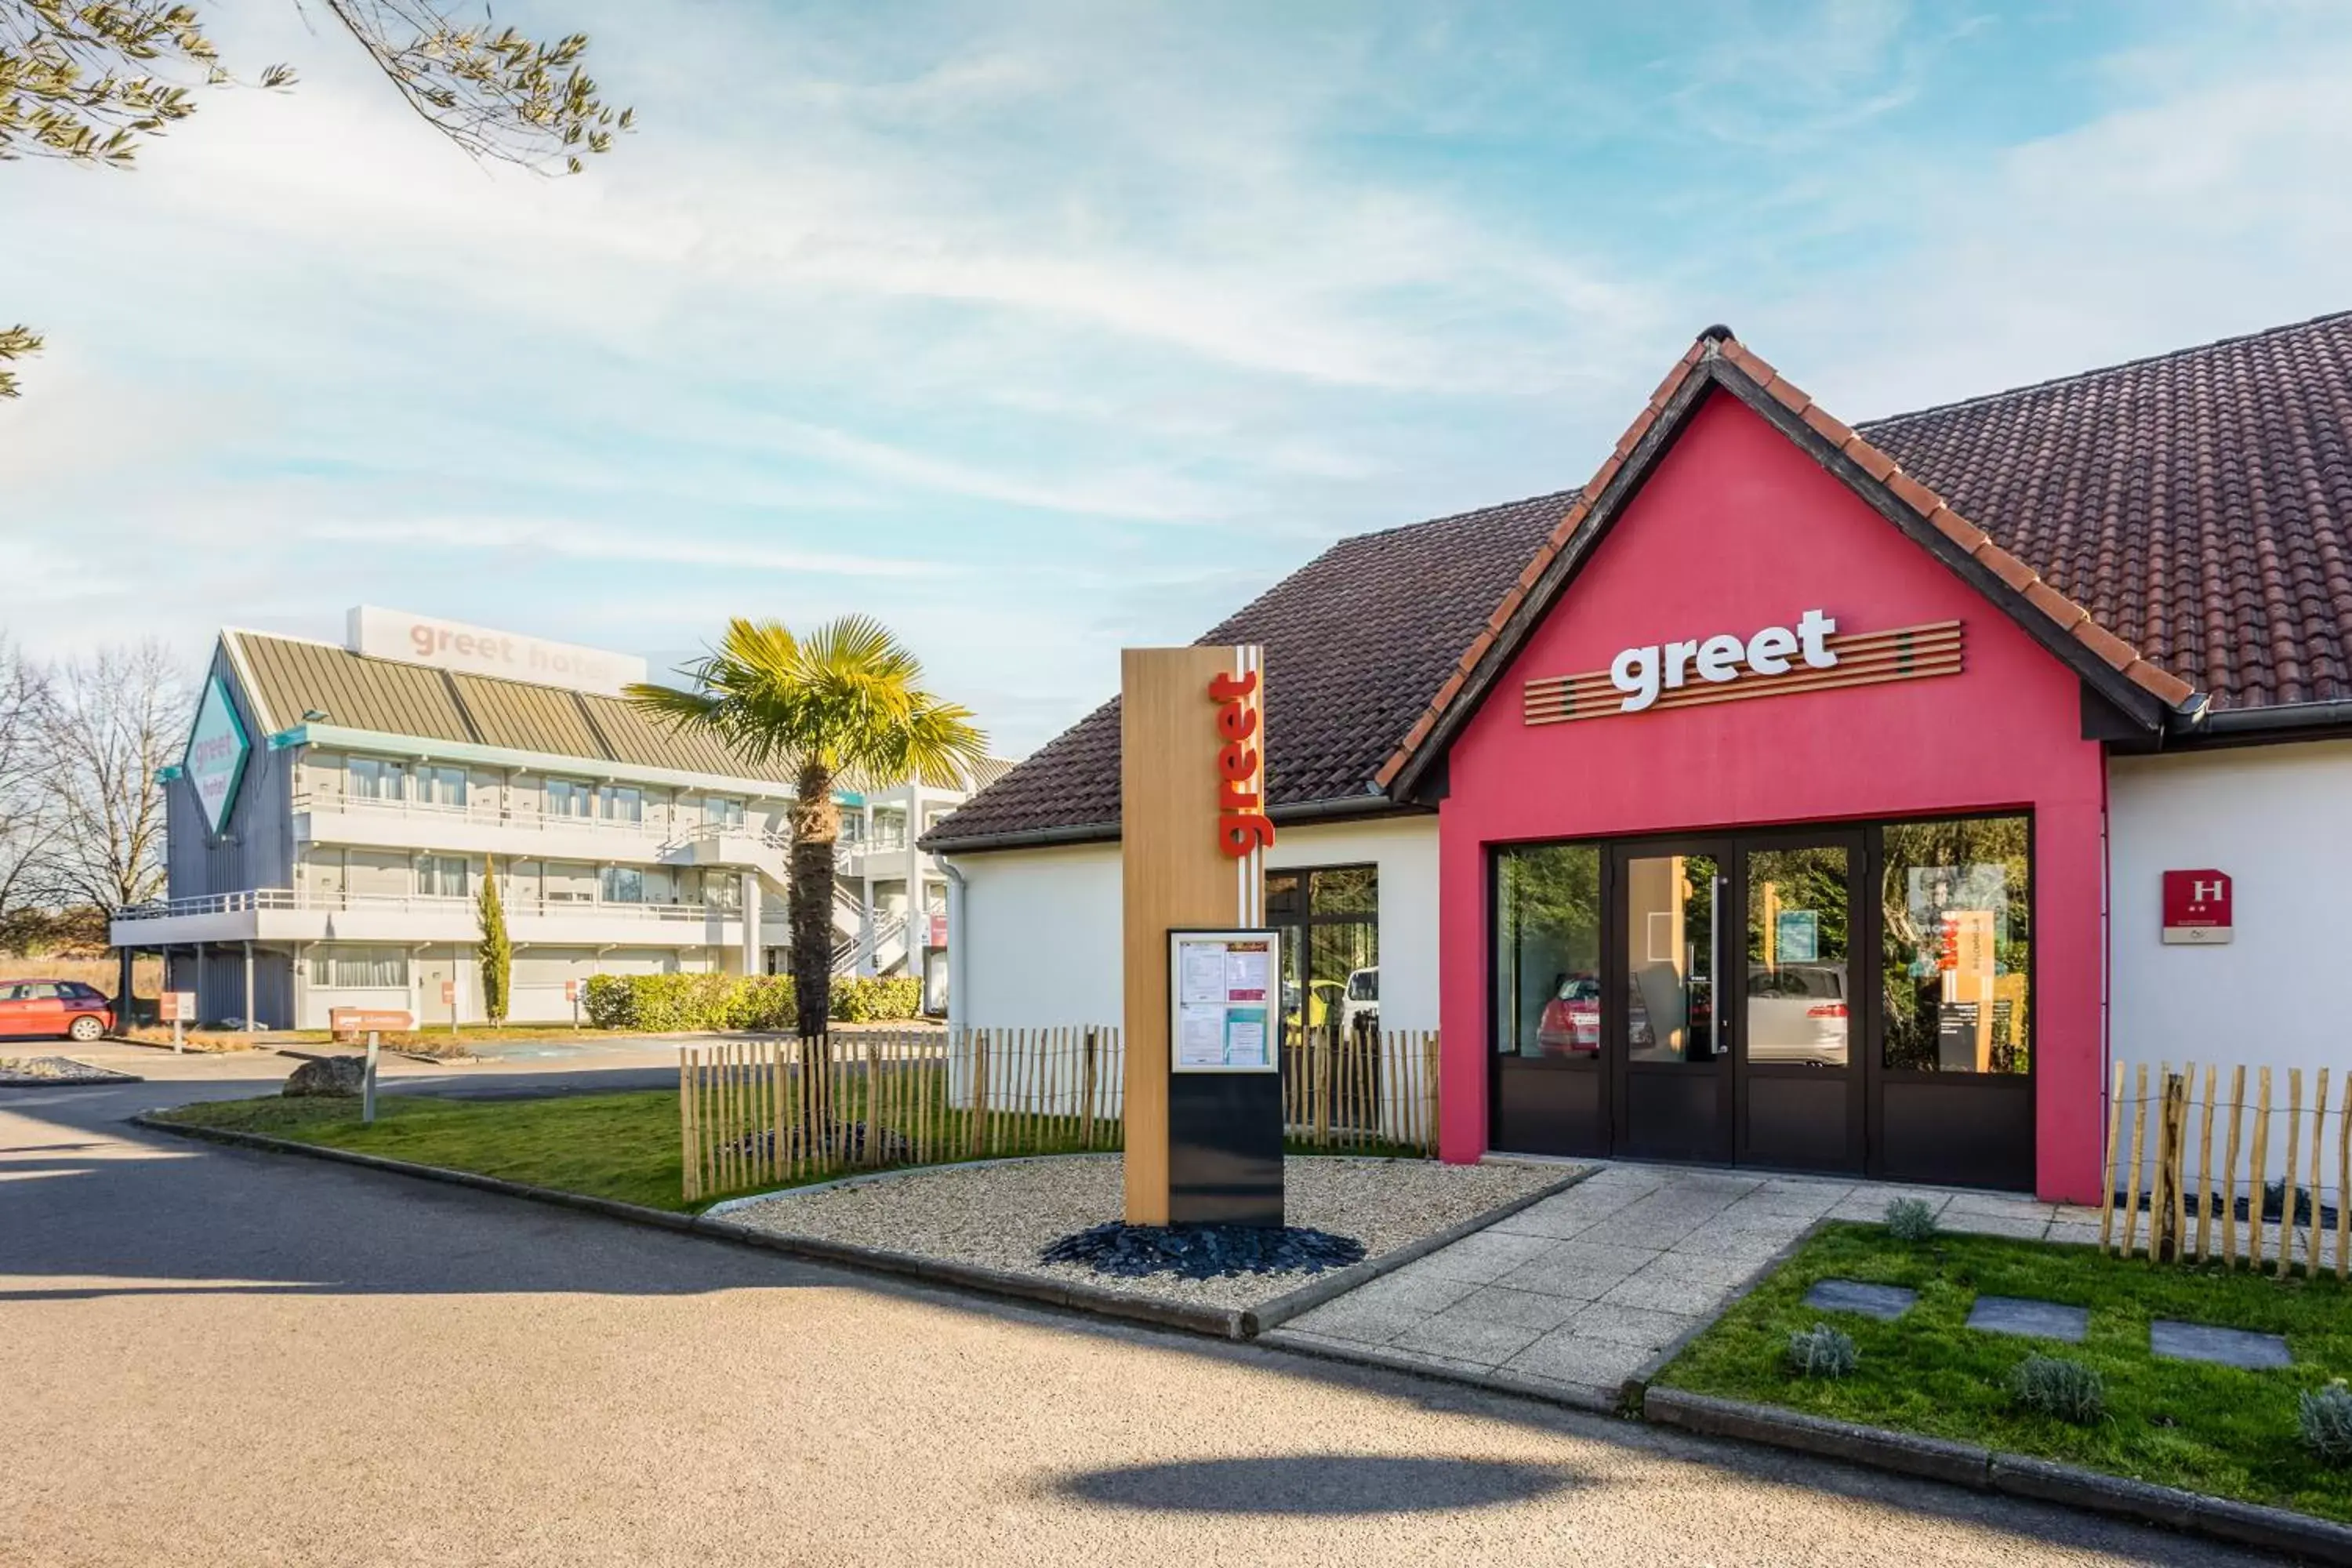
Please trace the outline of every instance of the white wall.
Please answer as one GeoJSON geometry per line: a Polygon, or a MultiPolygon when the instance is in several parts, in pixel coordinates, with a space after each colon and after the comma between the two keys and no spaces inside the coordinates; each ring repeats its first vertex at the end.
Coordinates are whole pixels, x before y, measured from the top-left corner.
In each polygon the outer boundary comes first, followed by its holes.
{"type": "Polygon", "coordinates": [[[2339,1081],[2352,1063],[2352,1037],[2338,1005],[2346,964],[2344,902],[2352,885],[2352,742],[2329,741],[2113,760],[2110,764],[2111,1055],[2125,1063],[2183,1062],[2333,1068],[2339,1081]],[[2161,942],[2161,874],[2165,869],[2219,868],[2234,879],[2234,941],[2226,946],[2164,945],[2161,942]]]}
{"type": "Polygon", "coordinates": [[[991,1028],[1118,1024],[1122,1016],[1120,864],[1118,844],[998,851],[953,857],[966,881],[960,928],[950,932],[950,951],[961,942],[965,953],[950,1002],[958,1025],[991,1028]]]}
{"type": "MultiPolygon", "coordinates": [[[[966,854],[952,858],[967,880],[961,929],[950,940],[966,944],[959,996],[951,998],[958,1024],[975,1028],[1119,1023],[1123,1015],[1119,846],[1110,844],[966,854]]],[[[1268,870],[1370,862],[1378,867],[1382,1029],[1431,1030],[1438,1026],[1437,831],[1434,815],[1346,824],[1284,826],[1265,859],[1268,870]]]]}

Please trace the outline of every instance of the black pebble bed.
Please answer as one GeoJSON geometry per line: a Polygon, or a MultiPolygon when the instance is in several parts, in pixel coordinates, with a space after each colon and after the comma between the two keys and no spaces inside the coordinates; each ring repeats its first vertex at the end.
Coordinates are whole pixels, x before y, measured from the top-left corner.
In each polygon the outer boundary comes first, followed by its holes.
{"type": "Polygon", "coordinates": [[[1230,1225],[1133,1226],[1111,1221],[1060,1238],[1042,1249],[1040,1262],[1075,1264],[1105,1274],[1134,1279],[1163,1273],[1197,1280],[1236,1276],[1295,1271],[1312,1274],[1360,1262],[1367,1253],[1361,1241],[1311,1228],[1288,1226],[1279,1228],[1230,1225]]]}

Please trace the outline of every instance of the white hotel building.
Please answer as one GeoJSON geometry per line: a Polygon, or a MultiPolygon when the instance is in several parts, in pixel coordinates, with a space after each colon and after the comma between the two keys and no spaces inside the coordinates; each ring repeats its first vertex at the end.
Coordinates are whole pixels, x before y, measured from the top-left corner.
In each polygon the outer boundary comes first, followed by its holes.
{"type": "MultiPolygon", "coordinates": [[[[634,710],[618,692],[646,675],[644,660],[371,608],[352,610],[344,646],[231,629],[220,634],[184,763],[167,770],[168,897],[115,919],[115,944],[164,954],[172,988],[196,991],[201,1019],[285,1028],[324,1028],[331,1006],[406,1007],[426,1025],[481,1017],[476,900],[487,864],[494,863],[513,948],[511,1018],[524,1021],[570,1018],[568,984],[599,973],[786,972],[789,774],[747,764],[709,737],[675,735],[634,710]]],[[[945,873],[915,840],[964,795],[910,784],[866,796],[844,793],[835,887],[835,973],[922,975],[930,1005],[945,1004],[945,873]]]]}

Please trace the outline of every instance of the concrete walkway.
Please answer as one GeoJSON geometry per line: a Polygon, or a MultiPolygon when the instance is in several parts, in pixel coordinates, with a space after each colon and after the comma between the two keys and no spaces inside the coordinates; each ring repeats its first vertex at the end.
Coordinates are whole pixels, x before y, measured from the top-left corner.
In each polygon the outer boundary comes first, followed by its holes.
{"type": "Polygon", "coordinates": [[[1601,1408],[1614,1407],[1623,1385],[1713,1320],[1811,1226],[1823,1217],[1880,1220],[1892,1199],[1915,1196],[1930,1205],[1946,1229],[2063,1241],[2095,1242],[2097,1212],[1999,1194],[1739,1172],[1609,1163],[1575,1186],[1312,1310],[1265,1336],[1266,1342],[1316,1353],[1435,1373],[1601,1408]]]}

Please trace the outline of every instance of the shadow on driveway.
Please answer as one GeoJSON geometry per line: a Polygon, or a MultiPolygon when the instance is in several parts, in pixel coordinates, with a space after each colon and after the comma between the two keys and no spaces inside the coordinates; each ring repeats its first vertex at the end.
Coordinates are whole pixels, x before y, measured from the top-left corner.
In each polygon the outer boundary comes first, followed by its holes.
{"type": "Polygon", "coordinates": [[[1584,1483],[1564,1467],[1496,1461],[1321,1453],[1139,1465],[1085,1473],[1066,1479],[1054,1489],[1075,1500],[1129,1509],[1221,1515],[1346,1516],[1462,1510],[1538,1499],[1584,1483]]]}

